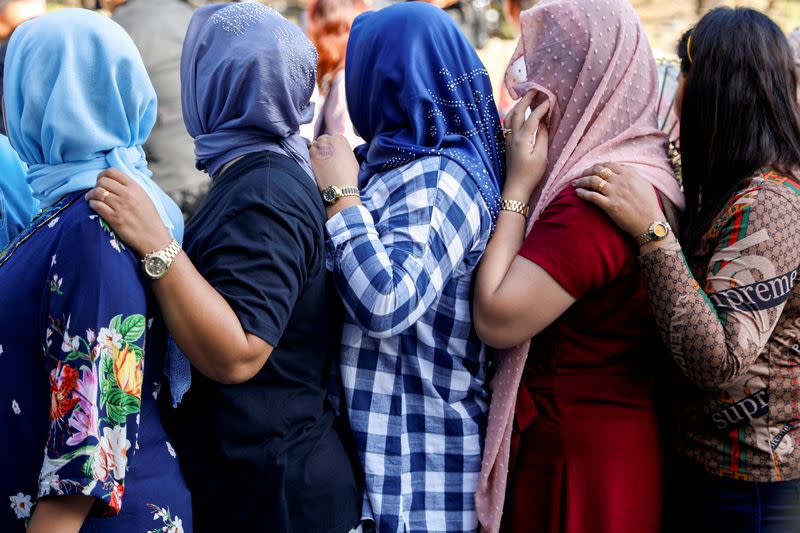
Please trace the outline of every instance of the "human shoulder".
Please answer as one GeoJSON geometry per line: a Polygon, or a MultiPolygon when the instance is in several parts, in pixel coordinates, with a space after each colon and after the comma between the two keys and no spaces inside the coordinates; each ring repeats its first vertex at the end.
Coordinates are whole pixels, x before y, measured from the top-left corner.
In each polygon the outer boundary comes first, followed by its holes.
{"type": "Polygon", "coordinates": [[[138,257],[114,232],[105,220],[90,208],[81,191],[63,200],[41,214],[37,222],[40,226],[37,231],[53,232],[53,245],[51,261],[63,268],[80,269],[82,277],[112,276],[118,280],[130,274],[137,276],[140,274],[138,257]]]}
{"type": "Polygon", "coordinates": [[[311,213],[322,216],[324,210],[317,187],[312,177],[301,167],[288,156],[272,152],[265,151],[247,155],[235,163],[220,176],[212,188],[212,195],[227,197],[226,205],[232,206],[232,211],[239,212],[251,209],[262,210],[278,209],[280,211],[299,209],[298,215],[306,217],[311,213]]]}
{"type": "Polygon", "coordinates": [[[626,240],[626,236],[601,209],[580,198],[573,187],[567,186],[555,196],[551,202],[543,209],[539,219],[533,226],[547,227],[552,230],[556,227],[563,233],[573,233],[583,235],[590,235],[592,239],[612,240],[621,242],[626,240]]]}
{"type": "Polygon", "coordinates": [[[436,155],[432,155],[417,159],[375,176],[371,181],[370,185],[377,185],[385,187],[391,190],[403,189],[407,192],[422,189],[426,189],[440,191],[451,197],[455,197],[459,193],[471,198],[478,193],[477,187],[464,168],[457,163],[448,158],[436,155]]]}
{"type": "Polygon", "coordinates": [[[774,194],[782,198],[783,202],[789,204],[795,208],[800,207],[800,180],[794,175],[788,173],[784,173],[771,169],[765,169],[758,172],[756,176],[752,181],[757,188],[774,194]]]}
{"type": "Polygon", "coordinates": [[[749,215],[763,213],[776,209],[800,209],[800,181],[793,175],[780,172],[767,168],[757,170],[751,177],[743,181],[741,186],[729,197],[715,217],[711,232],[711,236],[721,233],[730,224],[740,225],[737,220],[747,216],[749,224],[749,215]]]}
{"type": "Polygon", "coordinates": [[[600,289],[622,276],[628,276],[634,269],[637,249],[633,240],[621,230],[597,207],[579,198],[572,187],[567,187],[555,196],[534,223],[520,250],[519,255],[543,268],[552,278],[576,299],[580,299],[590,291],[600,289]]]}

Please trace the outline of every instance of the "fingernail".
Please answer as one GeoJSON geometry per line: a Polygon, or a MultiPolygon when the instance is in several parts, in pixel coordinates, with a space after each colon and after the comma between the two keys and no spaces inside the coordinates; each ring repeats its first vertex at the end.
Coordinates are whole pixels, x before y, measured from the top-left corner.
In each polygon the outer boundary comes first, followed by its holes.
{"type": "Polygon", "coordinates": [[[579,187],[578,186],[578,184],[577,180],[576,180],[572,182],[572,186],[575,188],[579,187]]]}

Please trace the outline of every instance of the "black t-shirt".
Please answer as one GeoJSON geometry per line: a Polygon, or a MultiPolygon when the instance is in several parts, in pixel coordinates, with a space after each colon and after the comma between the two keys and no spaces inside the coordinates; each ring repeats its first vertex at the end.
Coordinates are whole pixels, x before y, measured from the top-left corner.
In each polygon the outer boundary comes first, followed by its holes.
{"type": "Polygon", "coordinates": [[[326,398],[326,379],[337,358],[341,328],[340,304],[325,269],[324,226],[325,214],[319,193],[311,178],[290,158],[269,151],[246,155],[216,179],[207,198],[186,229],[185,250],[201,274],[231,304],[244,329],[275,347],[268,360],[255,377],[239,385],[225,385],[212,381],[193,369],[193,385],[172,417],[178,451],[193,498],[195,532],[347,532],[358,522],[361,498],[353,466],[326,398]]]}

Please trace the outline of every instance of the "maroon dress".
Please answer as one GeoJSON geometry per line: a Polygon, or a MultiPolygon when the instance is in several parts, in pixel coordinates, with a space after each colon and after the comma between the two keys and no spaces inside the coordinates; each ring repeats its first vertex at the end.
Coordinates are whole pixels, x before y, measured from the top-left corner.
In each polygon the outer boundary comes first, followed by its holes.
{"type": "Polygon", "coordinates": [[[644,281],[638,268],[636,244],[618,229],[603,212],[578,198],[570,186],[545,209],[518,253],[541,267],[577,300],[558,320],[534,338],[517,400],[504,531],[547,533],[654,533],[660,530],[662,491],[662,460],[653,391],[653,374],[658,342],[644,281]]]}

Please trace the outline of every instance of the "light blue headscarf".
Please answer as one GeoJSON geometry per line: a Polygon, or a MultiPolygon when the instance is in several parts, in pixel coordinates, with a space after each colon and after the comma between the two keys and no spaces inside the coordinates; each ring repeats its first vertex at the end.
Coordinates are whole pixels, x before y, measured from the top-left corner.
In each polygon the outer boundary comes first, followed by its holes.
{"type": "Polygon", "coordinates": [[[47,207],[66,194],[94,187],[98,173],[113,166],[136,180],[145,190],[154,203],[160,216],[175,238],[181,241],[183,234],[183,219],[179,208],[152,180],[141,145],[146,141],[156,121],[156,96],[138,51],[127,33],[117,24],[102,15],[84,9],[66,9],[28,21],[17,28],[10,41],[5,62],[4,93],[8,135],[13,147],[29,166],[27,180],[42,207],[47,207]]]}

